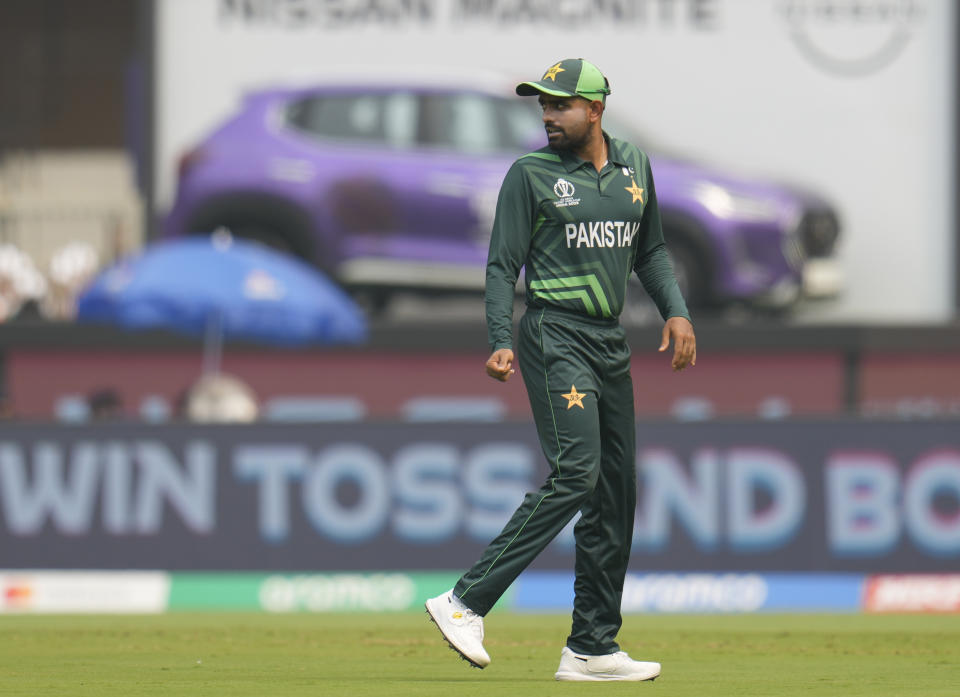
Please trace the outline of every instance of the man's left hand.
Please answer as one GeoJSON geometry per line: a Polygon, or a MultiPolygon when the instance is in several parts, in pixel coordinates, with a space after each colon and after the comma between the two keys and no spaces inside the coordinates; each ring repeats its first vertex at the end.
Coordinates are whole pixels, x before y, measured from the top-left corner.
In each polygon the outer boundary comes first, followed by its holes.
{"type": "Polygon", "coordinates": [[[679,371],[696,364],[696,340],[692,324],[685,317],[670,317],[665,323],[662,333],[662,342],[659,348],[660,353],[666,351],[672,339],[674,345],[674,353],[671,365],[674,371],[679,371]]]}

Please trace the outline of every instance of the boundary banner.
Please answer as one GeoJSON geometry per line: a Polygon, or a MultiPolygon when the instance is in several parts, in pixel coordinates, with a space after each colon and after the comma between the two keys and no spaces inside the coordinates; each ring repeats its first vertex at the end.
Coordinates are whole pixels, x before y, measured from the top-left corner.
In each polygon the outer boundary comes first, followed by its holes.
{"type": "Polygon", "coordinates": [[[0,613],[120,613],[141,614],[159,613],[166,610],[170,588],[170,576],[161,571],[73,571],[9,570],[0,572],[0,613]]]}
{"type": "Polygon", "coordinates": [[[444,573],[385,571],[374,573],[274,574],[210,574],[176,573],[171,576],[169,608],[173,610],[258,610],[281,613],[291,612],[364,611],[374,612],[415,610],[422,608],[426,600],[451,588],[459,576],[451,571],[444,573]]]}
{"type": "Polygon", "coordinates": [[[866,611],[879,613],[892,612],[930,612],[953,613],[960,612],[960,574],[921,575],[915,574],[881,575],[870,578],[866,586],[864,607],[866,611]]]}
{"type": "MultiPolygon", "coordinates": [[[[532,425],[525,423],[467,424],[362,423],[225,427],[124,425],[61,426],[25,424],[0,428],[0,547],[4,567],[34,569],[106,569],[315,574],[411,569],[437,572],[472,565],[528,492],[536,491],[549,474],[532,425]]],[[[634,573],[954,573],[960,558],[960,435],[955,421],[893,422],[796,422],[643,423],[638,428],[638,501],[630,570],[634,573]]],[[[538,558],[531,571],[566,571],[574,567],[573,521],[538,558]]]]}
{"type": "MultiPolygon", "coordinates": [[[[654,613],[745,613],[766,611],[787,612],[852,612],[860,609],[866,576],[857,574],[831,574],[690,573],[686,574],[628,574],[624,584],[622,609],[625,614],[654,613]]],[[[526,573],[519,578],[514,609],[533,611],[564,611],[573,606],[573,573],[526,573]]]]}
{"type": "MultiPolygon", "coordinates": [[[[161,571],[88,571],[0,570],[0,614],[98,613],[109,614],[216,611],[290,613],[357,612],[420,612],[426,600],[453,587],[459,572],[388,571],[368,573],[281,574],[253,573],[169,573],[161,571]]],[[[960,613],[960,574],[865,575],[859,574],[696,573],[630,574],[625,581],[622,606],[624,614],[675,613],[846,612],[903,612],[960,613]]],[[[528,571],[522,574],[494,608],[502,611],[568,613],[573,605],[573,573],[528,571]]]]}

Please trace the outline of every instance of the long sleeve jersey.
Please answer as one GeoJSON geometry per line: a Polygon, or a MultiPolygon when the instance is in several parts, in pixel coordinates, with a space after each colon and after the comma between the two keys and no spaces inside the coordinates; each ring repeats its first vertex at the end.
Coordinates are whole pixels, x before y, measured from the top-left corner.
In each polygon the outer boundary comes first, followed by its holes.
{"type": "Polygon", "coordinates": [[[512,347],[512,318],[514,291],[521,267],[525,267],[526,302],[529,306],[555,308],[595,318],[617,319],[623,309],[629,275],[635,271],[664,319],[676,316],[691,318],[677,284],[666,250],[649,157],[637,147],[604,134],[608,142],[608,162],[598,174],[592,163],[586,162],[567,152],[558,152],[546,147],[517,159],[508,172],[501,187],[491,238],[486,273],[486,317],[491,350],[512,347]]]}

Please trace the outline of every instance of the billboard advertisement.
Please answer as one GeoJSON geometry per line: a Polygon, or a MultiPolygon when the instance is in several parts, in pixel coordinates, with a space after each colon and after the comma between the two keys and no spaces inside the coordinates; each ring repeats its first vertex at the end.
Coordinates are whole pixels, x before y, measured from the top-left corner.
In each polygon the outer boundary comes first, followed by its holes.
{"type": "MultiPolygon", "coordinates": [[[[232,427],[109,425],[62,427],[27,425],[0,428],[0,568],[203,571],[368,572],[396,569],[439,571],[467,568],[499,531],[526,492],[538,489],[547,474],[533,427],[525,422],[486,424],[401,424],[256,425],[232,427]]],[[[638,435],[638,503],[630,570],[639,573],[751,573],[939,573],[956,570],[960,555],[960,442],[954,422],[752,422],[642,423],[638,435]]],[[[532,571],[571,570],[574,551],[571,525],[537,558],[532,571]]]]}
{"type": "MultiPolygon", "coordinates": [[[[604,70],[611,83],[610,113],[642,135],[646,147],[703,162],[731,177],[815,193],[833,204],[843,226],[836,254],[843,291],[828,303],[803,308],[803,319],[846,321],[941,322],[954,312],[952,171],[955,4],[942,0],[641,0],[535,2],[512,0],[337,0],[166,0],[155,3],[156,87],[154,201],[161,217],[173,209],[179,173],[217,155],[215,143],[203,153],[195,149],[227,119],[252,105],[243,99],[254,89],[313,84],[324,76],[377,75],[393,86],[436,71],[437,64],[459,85],[479,85],[490,72],[502,76],[507,98],[515,81],[534,79],[589,34],[589,58],[604,70]],[[890,282],[907,275],[910,283],[890,282]]],[[[470,203],[461,213],[475,223],[486,218],[504,168],[495,163],[478,180],[464,179],[453,166],[427,182],[428,195],[446,206],[459,196],[470,203]]],[[[258,191],[274,193],[300,186],[317,193],[320,164],[288,149],[296,139],[282,138],[285,149],[267,163],[258,191]]],[[[755,187],[737,193],[710,191],[712,206],[760,215],[755,187]]],[[[393,100],[387,136],[398,137],[412,115],[410,102],[393,100]]],[[[270,134],[242,133],[247,142],[276,136],[275,114],[259,119],[270,134]]],[[[398,212],[416,212],[421,201],[396,193],[398,212]]],[[[467,110],[476,119],[470,137],[483,135],[481,104],[467,110]]],[[[373,215],[369,206],[347,206],[351,225],[360,212],[373,215]]],[[[387,152],[376,159],[383,176],[394,158],[387,152]]],[[[730,253],[744,264],[751,250],[732,246],[730,253]]],[[[373,128],[374,111],[353,114],[373,128]]],[[[348,194],[371,193],[355,181],[348,194]]],[[[368,281],[390,267],[383,264],[364,278],[368,281]]],[[[238,168],[224,165],[222,176],[235,175],[238,168]]],[[[469,158],[475,169],[485,158],[469,158]]]]}
{"type": "MultiPolygon", "coordinates": [[[[158,613],[168,611],[262,611],[271,613],[394,612],[422,610],[425,601],[451,588],[459,578],[456,572],[417,572],[273,574],[232,572],[205,573],[148,571],[98,571],[0,570],[0,614],[51,613],[158,613]]],[[[789,612],[960,613],[960,574],[933,574],[872,575],[844,573],[707,573],[683,574],[629,573],[624,582],[622,613],[728,613],[789,612]]],[[[573,599],[573,574],[569,572],[524,572],[498,602],[495,608],[525,612],[568,612],[573,599]]]]}

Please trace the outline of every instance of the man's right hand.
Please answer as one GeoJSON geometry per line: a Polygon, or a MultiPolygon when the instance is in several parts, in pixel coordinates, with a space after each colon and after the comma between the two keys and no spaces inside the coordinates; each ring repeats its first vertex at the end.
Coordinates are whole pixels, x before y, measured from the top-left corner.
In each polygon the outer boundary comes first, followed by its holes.
{"type": "Polygon", "coordinates": [[[493,352],[487,361],[485,366],[487,374],[491,377],[503,382],[506,382],[509,378],[515,372],[512,366],[514,359],[514,354],[512,350],[508,348],[502,348],[493,352]]]}

